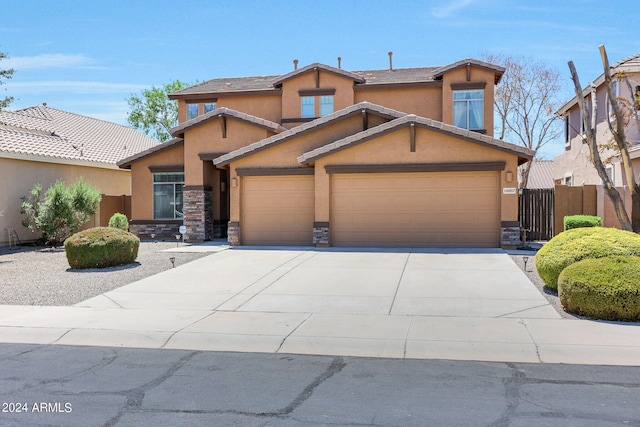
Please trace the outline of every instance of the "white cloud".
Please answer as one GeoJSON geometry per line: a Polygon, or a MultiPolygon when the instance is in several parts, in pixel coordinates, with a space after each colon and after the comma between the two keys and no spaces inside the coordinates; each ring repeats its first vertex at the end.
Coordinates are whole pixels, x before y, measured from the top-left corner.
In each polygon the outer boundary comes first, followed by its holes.
{"type": "Polygon", "coordinates": [[[40,69],[63,68],[77,68],[92,69],[99,68],[90,57],[82,54],[44,54],[35,56],[10,56],[6,61],[6,65],[17,70],[40,69]]]}
{"type": "Polygon", "coordinates": [[[431,9],[431,12],[433,16],[440,19],[449,17],[459,10],[464,8],[468,6],[473,3],[473,0],[451,0],[449,3],[441,7],[431,9]]]}

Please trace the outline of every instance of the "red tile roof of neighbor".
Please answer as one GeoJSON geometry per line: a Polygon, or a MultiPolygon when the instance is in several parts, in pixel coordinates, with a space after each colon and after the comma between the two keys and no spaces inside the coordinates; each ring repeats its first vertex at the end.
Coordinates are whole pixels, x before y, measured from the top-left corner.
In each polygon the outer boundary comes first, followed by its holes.
{"type": "Polygon", "coordinates": [[[49,107],[45,105],[37,106],[14,111],[0,111],[0,157],[14,155],[32,156],[36,159],[41,157],[108,164],[115,165],[117,161],[158,145],[157,141],[129,127],[49,107]]]}

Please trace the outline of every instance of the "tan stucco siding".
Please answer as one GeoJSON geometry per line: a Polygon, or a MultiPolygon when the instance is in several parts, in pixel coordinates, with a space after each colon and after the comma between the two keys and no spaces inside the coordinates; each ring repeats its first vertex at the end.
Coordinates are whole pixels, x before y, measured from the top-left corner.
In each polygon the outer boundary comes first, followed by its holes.
{"type": "Polygon", "coordinates": [[[203,176],[203,161],[198,157],[199,153],[207,152],[226,153],[232,151],[268,137],[270,134],[266,129],[231,118],[226,118],[226,138],[223,138],[222,119],[218,118],[186,131],[184,137],[185,181],[185,185],[202,185],[207,178],[203,176]]]}
{"type": "Polygon", "coordinates": [[[220,97],[216,105],[219,108],[224,107],[245,113],[268,120],[279,123],[282,116],[282,106],[280,92],[276,94],[270,95],[248,95],[238,96],[220,97]]]}
{"type": "Polygon", "coordinates": [[[487,83],[484,92],[484,128],[486,135],[493,136],[494,132],[493,127],[494,85],[495,73],[492,71],[478,68],[471,66],[469,70],[469,76],[467,76],[467,71],[466,67],[451,71],[443,76],[442,94],[442,122],[449,124],[453,124],[453,90],[450,85],[454,84],[479,83],[487,83]]]}
{"type": "MultiPolygon", "coordinates": [[[[8,243],[8,233],[9,229],[15,229],[20,239],[25,241],[39,238],[21,224],[23,217],[20,213],[22,196],[26,196],[35,184],[40,183],[44,191],[57,180],[60,179],[69,184],[75,183],[79,178],[97,187],[104,195],[131,195],[131,175],[129,170],[109,169],[22,160],[0,158],[0,182],[2,186],[0,193],[0,212],[4,212],[0,219],[0,245],[8,243]]],[[[95,226],[99,224],[100,218],[94,218],[95,226]]]]}
{"type": "MultiPolygon", "coordinates": [[[[354,104],[353,80],[348,78],[324,71],[320,69],[319,76],[319,84],[316,88],[316,72],[313,70],[312,70],[284,82],[282,86],[282,118],[297,118],[301,117],[300,90],[326,89],[335,89],[334,102],[334,112],[354,104]]],[[[318,99],[316,99],[316,112],[319,111],[318,99]]]]}
{"type": "Polygon", "coordinates": [[[355,103],[366,101],[410,114],[415,114],[423,117],[427,117],[438,121],[442,121],[442,87],[426,87],[418,88],[414,87],[404,88],[390,85],[389,89],[383,89],[379,88],[373,89],[368,88],[364,89],[360,89],[355,92],[355,103]]]}
{"type": "Polygon", "coordinates": [[[131,168],[132,186],[131,190],[132,198],[132,220],[148,220],[153,219],[153,176],[149,168],[151,166],[165,166],[184,165],[184,156],[182,143],[175,146],[140,160],[133,163],[131,168]]]}
{"type": "MultiPolygon", "coordinates": [[[[420,128],[416,132],[416,152],[410,152],[410,132],[408,128],[404,128],[370,141],[352,147],[315,161],[316,187],[316,221],[329,221],[330,212],[329,199],[330,179],[325,169],[325,165],[357,165],[361,164],[370,165],[432,163],[489,162],[506,161],[505,170],[501,172],[501,189],[507,187],[517,187],[515,180],[517,176],[517,156],[512,154],[429,130],[420,128]],[[506,176],[508,171],[512,172],[512,182],[507,182],[506,176]]],[[[513,221],[517,220],[518,207],[517,194],[501,195],[501,221],[513,221]]]]}

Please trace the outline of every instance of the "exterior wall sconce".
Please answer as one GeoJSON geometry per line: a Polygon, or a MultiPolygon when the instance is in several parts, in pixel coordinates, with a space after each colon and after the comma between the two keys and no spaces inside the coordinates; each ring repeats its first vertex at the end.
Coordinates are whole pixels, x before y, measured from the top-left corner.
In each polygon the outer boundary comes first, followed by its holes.
{"type": "Polygon", "coordinates": [[[225,182],[221,182],[220,185],[220,190],[221,192],[225,192],[226,190],[226,184],[225,182]]]}
{"type": "Polygon", "coordinates": [[[506,181],[508,182],[512,182],[513,180],[513,173],[511,171],[507,171],[505,175],[506,175],[506,181]]]}
{"type": "Polygon", "coordinates": [[[231,179],[231,185],[233,188],[237,187],[237,177],[236,179],[235,177],[231,179]]]}

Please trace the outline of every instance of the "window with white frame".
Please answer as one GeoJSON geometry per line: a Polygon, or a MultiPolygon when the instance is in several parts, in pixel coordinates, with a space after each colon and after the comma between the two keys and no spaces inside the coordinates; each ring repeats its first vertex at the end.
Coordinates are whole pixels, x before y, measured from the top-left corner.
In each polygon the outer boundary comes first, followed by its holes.
{"type": "Polygon", "coordinates": [[[184,172],[171,172],[167,173],[153,173],[153,207],[154,219],[183,219],[183,196],[184,176],[184,172]]]}
{"type": "Polygon", "coordinates": [[[453,90],[454,125],[461,128],[472,130],[479,130],[484,129],[484,90],[453,90]]]}
{"type": "Polygon", "coordinates": [[[567,113],[564,118],[564,132],[565,144],[565,148],[569,149],[571,145],[570,128],[570,117],[569,113],[567,113]]]}
{"type": "Polygon", "coordinates": [[[565,174],[563,181],[563,184],[567,186],[572,186],[573,184],[573,176],[570,172],[569,174],[565,174]]]}
{"type": "Polygon", "coordinates": [[[195,103],[187,103],[187,120],[190,120],[197,117],[199,114],[199,104],[195,103]]]}
{"type": "Polygon", "coordinates": [[[301,118],[311,118],[315,117],[315,96],[301,96],[301,118]]]}
{"type": "MultiPolygon", "coordinates": [[[[615,121],[615,116],[613,108],[607,92],[607,96],[606,109],[609,120],[612,125],[615,121]]],[[[613,102],[617,102],[617,99],[620,95],[620,82],[616,80],[615,79],[612,83],[612,87],[614,95],[615,100],[614,98],[613,102]]]]}
{"type": "Polygon", "coordinates": [[[605,166],[605,170],[607,175],[613,186],[615,186],[615,169],[613,164],[608,164],[605,166]]]}

